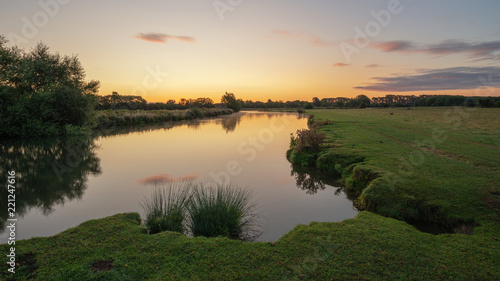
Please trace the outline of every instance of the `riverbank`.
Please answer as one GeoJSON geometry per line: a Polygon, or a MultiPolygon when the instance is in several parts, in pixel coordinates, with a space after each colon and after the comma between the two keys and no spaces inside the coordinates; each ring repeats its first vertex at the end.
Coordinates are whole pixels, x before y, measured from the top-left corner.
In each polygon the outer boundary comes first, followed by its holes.
{"type": "Polygon", "coordinates": [[[500,232],[498,221],[500,199],[498,198],[500,177],[500,127],[498,122],[500,113],[498,109],[458,108],[433,108],[349,110],[325,110],[309,111],[315,115],[315,120],[335,120],[335,124],[321,127],[321,131],[326,133],[328,144],[320,153],[315,165],[321,170],[341,174],[346,185],[346,190],[357,194],[356,206],[361,209],[412,223],[423,224],[427,222],[441,225],[450,232],[470,234],[474,233],[493,234],[500,232]]]}
{"type": "MultiPolygon", "coordinates": [[[[403,222],[362,211],[356,218],[337,223],[313,223],[309,225],[300,225],[276,242],[270,243],[248,243],[222,238],[191,238],[170,232],[148,235],[140,224],[140,216],[136,213],[121,214],[106,218],[88,221],[78,226],[51,237],[29,239],[16,243],[16,274],[7,273],[7,263],[2,264],[1,277],[13,280],[110,280],[308,280],[343,280],[360,279],[383,280],[441,280],[445,279],[462,280],[494,280],[500,277],[497,242],[485,240],[477,236],[459,235],[434,235],[423,233],[403,222]]],[[[7,245],[0,245],[1,253],[8,251],[7,245]]]]}
{"type": "MultiPolygon", "coordinates": [[[[7,270],[8,264],[2,263],[0,277],[40,280],[315,280],[348,279],[395,280],[500,280],[500,245],[498,240],[500,231],[497,209],[499,200],[499,150],[499,110],[456,111],[440,108],[415,109],[312,110],[316,120],[332,120],[336,122],[320,127],[327,137],[322,150],[324,168],[329,167],[358,183],[352,186],[360,187],[358,204],[370,203],[365,208],[379,207],[369,212],[361,212],[355,218],[336,223],[314,223],[298,226],[276,242],[268,243],[247,243],[220,238],[191,238],[170,232],[148,235],[140,224],[140,217],[137,213],[121,214],[102,219],[89,221],[51,237],[16,241],[17,274],[12,276],[7,270]],[[424,206],[434,206],[440,222],[473,220],[475,226],[464,233],[434,235],[422,232],[402,221],[378,215],[373,212],[400,218],[423,216],[424,206]],[[386,190],[382,184],[387,176],[395,178],[393,189],[386,190]],[[334,159],[357,159],[345,167],[334,159]],[[375,180],[367,180],[365,171],[375,172],[375,180]]],[[[0,253],[9,254],[9,245],[0,245],[0,253]]]]}
{"type": "Polygon", "coordinates": [[[190,120],[208,117],[215,117],[223,115],[228,115],[234,113],[232,109],[195,108],[184,110],[108,110],[96,111],[96,123],[93,129],[103,129],[113,127],[136,125],[141,125],[164,122],[171,121],[177,121],[190,120]]]}

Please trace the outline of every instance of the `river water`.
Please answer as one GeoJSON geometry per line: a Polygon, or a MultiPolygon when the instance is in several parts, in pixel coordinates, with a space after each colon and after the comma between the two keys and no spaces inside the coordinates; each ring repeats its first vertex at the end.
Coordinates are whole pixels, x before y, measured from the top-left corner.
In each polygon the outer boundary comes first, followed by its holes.
{"type": "MultiPolygon", "coordinates": [[[[139,212],[143,216],[140,203],[151,194],[155,187],[188,180],[230,182],[235,185],[251,189],[260,215],[260,224],[264,226],[264,233],[256,241],[275,241],[299,224],[307,224],[313,221],[334,222],[354,217],[357,212],[334,180],[314,172],[292,167],[285,157],[291,133],[307,127],[307,119],[292,113],[273,113],[245,112],[219,118],[194,121],[186,123],[155,125],[132,128],[106,128],[105,133],[91,138],[48,139],[36,141],[10,141],[0,143],[0,179],[3,185],[7,185],[7,171],[16,171],[16,216],[17,220],[16,239],[24,239],[40,236],[50,236],[77,225],[87,220],[100,218],[123,212],[139,212]]],[[[6,243],[7,201],[8,194],[5,187],[0,193],[2,202],[0,243],[6,243]]]]}

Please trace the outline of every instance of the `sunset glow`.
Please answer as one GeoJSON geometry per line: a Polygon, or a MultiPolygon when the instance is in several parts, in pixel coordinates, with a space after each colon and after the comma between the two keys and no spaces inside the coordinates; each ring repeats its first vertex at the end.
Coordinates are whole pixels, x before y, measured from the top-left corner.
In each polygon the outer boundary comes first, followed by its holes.
{"type": "Polygon", "coordinates": [[[449,94],[498,96],[500,84],[500,2],[492,0],[478,2],[466,1],[412,1],[408,0],[344,1],[265,1],[261,0],[245,1],[81,1],[43,0],[39,1],[4,1],[0,14],[0,33],[9,38],[9,44],[28,50],[40,41],[64,55],[77,54],[87,73],[87,78],[101,81],[100,95],[108,95],[115,91],[122,95],[141,95],[149,102],[208,97],[218,102],[227,90],[243,100],[310,100],[314,97],[353,97],[360,94],[375,97],[390,94],[416,95],[425,94],[449,94]]]}

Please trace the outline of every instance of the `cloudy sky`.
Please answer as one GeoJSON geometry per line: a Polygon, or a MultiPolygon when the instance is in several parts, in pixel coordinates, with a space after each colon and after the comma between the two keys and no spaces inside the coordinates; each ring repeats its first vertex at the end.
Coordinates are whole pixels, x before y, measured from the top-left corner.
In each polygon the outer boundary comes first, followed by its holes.
{"type": "Polygon", "coordinates": [[[10,43],[28,50],[41,40],[52,49],[66,55],[77,54],[87,73],[87,78],[101,81],[100,95],[109,95],[113,90],[125,95],[142,95],[147,101],[164,101],[171,99],[209,97],[218,102],[225,91],[232,92],[239,98],[257,100],[309,100],[313,97],[349,97],[364,94],[370,97],[397,94],[413,95],[426,94],[500,95],[500,0],[469,1],[455,0],[430,1],[422,0],[308,0],[224,0],[100,1],[54,0],[22,1],[0,0],[0,33],[10,39],[10,43]]]}

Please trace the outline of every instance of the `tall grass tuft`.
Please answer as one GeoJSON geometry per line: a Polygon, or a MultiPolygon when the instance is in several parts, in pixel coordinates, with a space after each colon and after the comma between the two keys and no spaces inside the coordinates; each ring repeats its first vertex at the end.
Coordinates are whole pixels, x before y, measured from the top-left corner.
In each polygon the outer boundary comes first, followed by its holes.
{"type": "Polygon", "coordinates": [[[220,236],[227,237],[231,239],[237,239],[249,241],[254,239],[261,234],[257,227],[257,214],[254,213],[255,205],[252,201],[252,192],[248,189],[237,188],[229,185],[208,184],[193,185],[191,196],[187,206],[188,218],[189,218],[188,227],[193,236],[217,237],[220,236]]]}
{"type": "Polygon", "coordinates": [[[154,234],[164,231],[171,231],[183,233],[185,229],[184,227],[185,209],[189,198],[191,183],[186,182],[179,185],[171,183],[165,188],[155,188],[150,198],[145,198],[143,202],[140,205],[144,210],[146,217],[144,223],[150,234],[154,234]]]}
{"type": "Polygon", "coordinates": [[[252,193],[249,189],[226,185],[220,185],[208,182],[202,183],[183,182],[179,184],[171,183],[166,187],[155,189],[150,198],[146,198],[141,204],[146,216],[144,222],[150,234],[158,233],[164,231],[174,231],[194,236],[219,237],[249,241],[253,240],[262,234],[261,227],[258,222],[258,216],[255,211],[256,207],[252,200],[252,193]]]}

